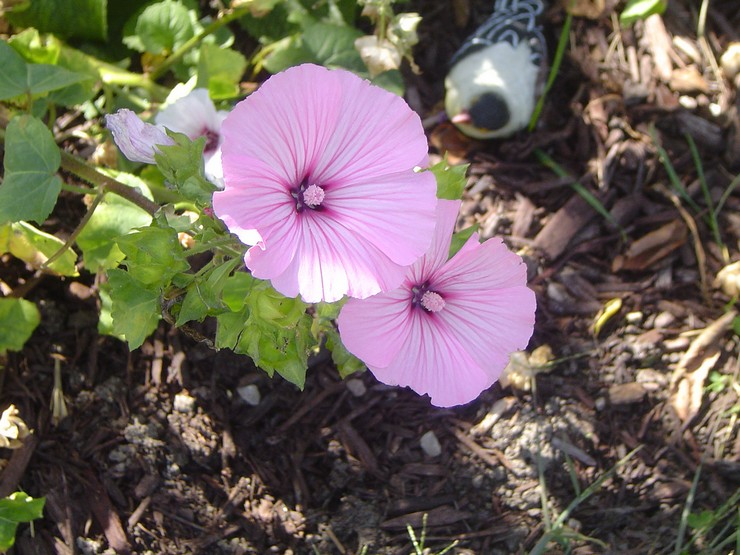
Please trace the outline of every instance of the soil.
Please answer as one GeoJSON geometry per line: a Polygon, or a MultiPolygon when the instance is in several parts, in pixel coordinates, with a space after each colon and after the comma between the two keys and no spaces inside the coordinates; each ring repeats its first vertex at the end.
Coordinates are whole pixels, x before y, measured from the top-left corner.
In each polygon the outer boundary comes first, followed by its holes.
{"type": "MultiPolygon", "coordinates": [[[[413,554],[409,524],[435,553],[456,541],[452,554],[530,553],[577,495],[601,476],[607,478],[564,519],[569,547],[551,543],[540,553],[668,553],[698,535],[681,514],[716,510],[739,490],[740,468],[737,418],[740,339],[732,327],[731,297],[714,281],[721,267],[740,258],[740,194],[723,195],[740,168],[737,84],[717,69],[716,60],[739,35],[740,21],[734,0],[718,0],[709,4],[704,39],[696,37],[698,3],[671,0],[666,13],[619,31],[613,5],[602,16],[574,18],[566,53],[536,130],[505,141],[473,142],[433,119],[441,107],[446,59],[490,10],[489,2],[412,2],[424,18],[415,57],[421,73],[407,72],[409,103],[428,121],[433,154],[448,149],[451,160],[471,163],[460,226],[478,223],[482,237],[501,236],[526,259],[538,301],[537,324],[529,349],[506,379],[466,406],[442,411],[408,390],[383,386],[367,372],[342,382],[324,356],[313,361],[304,391],[261,372],[247,358],[212,350],[165,324],[135,353],[114,338],[98,336],[94,276],[68,280],[39,276],[8,256],[2,258],[0,279],[38,304],[44,319],[23,351],[7,355],[0,405],[15,404],[34,433],[19,450],[5,452],[0,497],[18,489],[47,498],[44,519],[19,529],[15,554],[264,554],[413,554]],[[708,224],[702,177],[714,206],[723,201],[718,228],[727,252],[722,252],[708,224]],[[657,138],[697,211],[674,188],[651,134],[657,138]],[[51,411],[55,364],[61,371],[66,417],[51,411]],[[612,222],[593,209],[571,185],[576,180],[608,209],[612,222]],[[559,177],[536,157],[536,149],[547,153],[568,175],[559,177]],[[597,318],[616,298],[622,303],[613,315],[597,318]],[[698,169],[687,136],[702,159],[698,169]]],[[[731,553],[736,542],[714,549],[738,524],[697,536],[687,553],[731,553]]],[[[52,232],[69,233],[81,206],[63,199],[49,225],[52,232]]],[[[553,53],[566,13],[553,5],[546,15],[553,53]]]]}

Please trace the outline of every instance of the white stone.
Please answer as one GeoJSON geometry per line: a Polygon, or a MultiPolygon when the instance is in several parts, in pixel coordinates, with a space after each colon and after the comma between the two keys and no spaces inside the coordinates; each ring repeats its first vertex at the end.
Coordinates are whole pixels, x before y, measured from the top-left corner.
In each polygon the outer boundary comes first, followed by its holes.
{"type": "Polygon", "coordinates": [[[366,387],[364,383],[361,379],[354,378],[346,381],[347,388],[355,397],[359,397],[363,396],[366,392],[366,387]]]}
{"type": "Polygon", "coordinates": [[[426,455],[432,458],[439,456],[441,453],[441,446],[436,436],[433,431],[429,431],[422,435],[420,441],[420,445],[422,449],[426,455]]]}
{"type": "Polygon", "coordinates": [[[179,412],[184,413],[191,413],[195,410],[196,400],[189,395],[184,393],[179,393],[181,394],[176,394],[174,401],[174,409],[179,412]]]}
{"type": "Polygon", "coordinates": [[[240,397],[248,404],[252,406],[256,406],[260,404],[261,400],[261,394],[257,385],[253,384],[242,386],[237,388],[237,392],[240,397]]]}

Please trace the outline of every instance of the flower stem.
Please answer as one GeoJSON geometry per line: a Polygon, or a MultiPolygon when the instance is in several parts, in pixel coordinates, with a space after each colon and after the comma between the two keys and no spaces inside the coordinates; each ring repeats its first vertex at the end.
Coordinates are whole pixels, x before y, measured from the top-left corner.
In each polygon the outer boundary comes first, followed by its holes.
{"type": "Polygon", "coordinates": [[[149,78],[154,82],[163,75],[189,51],[199,44],[204,38],[213,33],[225,25],[247,13],[249,10],[249,4],[225,11],[222,16],[212,22],[207,26],[198,34],[188,40],[174,52],[157,66],[149,73],[149,78]]]}
{"type": "Polygon", "coordinates": [[[62,160],[61,165],[63,169],[96,186],[102,195],[106,192],[110,192],[118,195],[138,206],[153,216],[159,210],[160,206],[139,193],[133,188],[103,174],[83,161],[61,149],[62,160]]]}

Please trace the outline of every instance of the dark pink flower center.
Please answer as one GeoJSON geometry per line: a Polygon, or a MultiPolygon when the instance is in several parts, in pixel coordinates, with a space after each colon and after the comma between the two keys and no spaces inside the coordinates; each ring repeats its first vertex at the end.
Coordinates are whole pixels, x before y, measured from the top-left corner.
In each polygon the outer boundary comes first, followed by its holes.
{"type": "Polygon", "coordinates": [[[309,184],[307,179],[304,179],[301,186],[291,192],[291,196],[295,199],[297,212],[301,212],[305,209],[318,210],[322,209],[322,203],[325,197],[325,192],[323,188],[316,184],[309,184]]]}
{"type": "Polygon", "coordinates": [[[205,127],[199,136],[205,137],[206,140],[204,148],[204,154],[214,152],[218,147],[220,138],[218,133],[211,130],[205,127]]]}
{"type": "Polygon", "coordinates": [[[437,292],[430,290],[428,282],[412,288],[412,305],[422,307],[427,312],[435,313],[440,311],[445,307],[446,303],[443,297],[437,292]]]}

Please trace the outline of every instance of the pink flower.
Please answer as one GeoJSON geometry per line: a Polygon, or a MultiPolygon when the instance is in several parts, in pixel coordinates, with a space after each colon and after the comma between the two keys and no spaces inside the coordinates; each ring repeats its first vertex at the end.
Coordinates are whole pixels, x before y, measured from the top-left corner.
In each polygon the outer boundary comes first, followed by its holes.
{"type": "Polygon", "coordinates": [[[272,76],[258,90],[236,106],[223,123],[223,166],[226,185],[224,191],[214,193],[213,210],[249,248],[244,260],[256,278],[270,279],[274,288],[288,297],[301,295],[306,302],[335,301],[346,295],[362,298],[399,286],[407,268],[427,250],[435,223],[436,185],[432,173],[413,170],[427,162],[427,141],[419,118],[402,99],[348,72],[304,64],[272,76]]]}
{"type": "Polygon", "coordinates": [[[495,382],[506,365],[511,352],[525,348],[533,331],[536,296],[526,286],[526,270],[521,258],[507,249],[500,239],[492,239],[480,244],[475,233],[449,261],[448,253],[460,201],[439,201],[438,224],[429,252],[409,269],[404,282],[398,289],[362,300],[350,299],[343,307],[338,318],[340,336],[347,349],[363,361],[377,378],[386,384],[408,386],[420,394],[429,394],[433,405],[446,407],[467,403],[495,382]]]}

